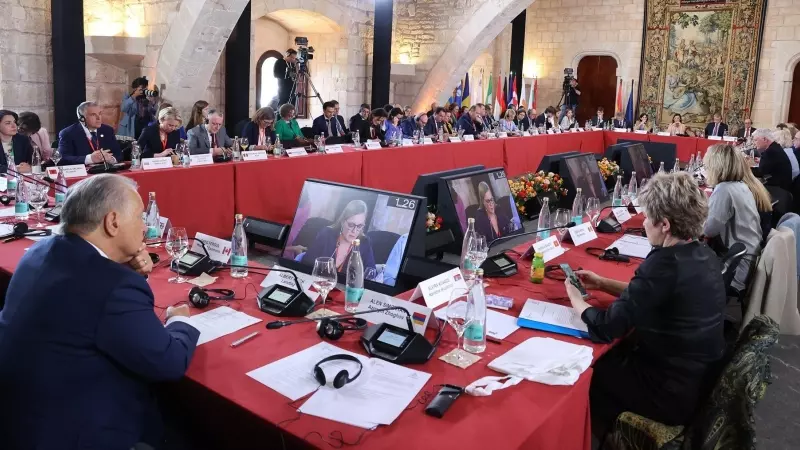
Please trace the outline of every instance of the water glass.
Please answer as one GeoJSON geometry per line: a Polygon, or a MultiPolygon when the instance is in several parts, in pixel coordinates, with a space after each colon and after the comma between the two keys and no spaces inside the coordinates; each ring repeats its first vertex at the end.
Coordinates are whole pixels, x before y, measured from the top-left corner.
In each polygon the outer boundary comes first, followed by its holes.
{"type": "MultiPolygon", "coordinates": [[[[453,289],[446,311],[446,317],[447,321],[456,332],[458,338],[456,349],[461,349],[462,345],[462,338],[465,331],[471,323],[476,320],[475,310],[468,300],[469,291],[463,288],[453,289]]],[[[458,361],[463,361],[464,359],[460,351],[455,354],[458,361]]]]}
{"type": "Polygon", "coordinates": [[[41,210],[48,200],[49,184],[43,184],[35,183],[30,190],[29,204],[32,206],[37,217],[37,221],[36,228],[45,228],[46,225],[41,223],[41,210]]]}
{"type": "MultiPolygon", "coordinates": [[[[188,236],[185,228],[181,227],[173,227],[169,229],[166,240],[165,249],[172,258],[170,265],[172,269],[178,260],[184,256],[189,251],[188,236]]],[[[170,283],[183,283],[188,280],[177,272],[177,268],[175,268],[177,275],[167,280],[170,283]]]]}
{"type": "Polygon", "coordinates": [[[51,156],[51,159],[55,165],[58,165],[59,161],[61,160],[62,156],[60,152],[57,147],[53,149],[53,152],[51,156]]]}
{"type": "Polygon", "coordinates": [[[563,208],[558,208],[555,212],[552,219],[552,227],[557,228],[559,235],[559,243],[563,242],[563,238],[567,231],[566,225],[570,222],[571,211],[563,208]]]}
{"type": "Polygon", "coordinates": [[[313,281],[313,285],[319,292],[322,299],[322,308],[325,309],[325,304],[328,293],[336,286],[337,278],[337,274],[334,260],[330,257],[320,257],[315,260],[312,272],[313,281]]]}
{"type": "Polygon", "coordinates": [[[359,132],[352,132],[351,134],[353,143],[355,147],[360,147],[360,136],[359,132]]]}
{"type": "Polygon", "coordinates": [[[597,226],[601,208],[599,198],[595,197],[591,197],[587,199],[586,213],[590,220],[592,224],[595,228],[597,226]]]}

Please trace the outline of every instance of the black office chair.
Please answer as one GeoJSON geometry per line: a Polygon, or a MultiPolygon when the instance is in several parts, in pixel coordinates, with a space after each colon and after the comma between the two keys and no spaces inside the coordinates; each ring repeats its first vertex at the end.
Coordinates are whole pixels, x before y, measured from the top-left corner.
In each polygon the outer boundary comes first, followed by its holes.
{"type": "Polygon", "coordinates": [[[301,127],[301,132],[305,138],[309,139],[313,139],[314,138],[314,134],[311,127],[301,127]]]}
{"type": "Polygon", "coordinates": [[[793,202],[792,206],[791,211],[792,212],[800,214],[800,176],[799,176],[793,180],[791,188],[791,193],[793,197],[793,202]]]}
{"type": "Polygon", "coordinates": [[[375,264],[385,264],[400,236],[399,234],[387,231],[379,230],[375,230],[366,233],[372,248],[375,264]]]}
{"type": "Polygon", "coordinates": [[[782,188],[775,186],[766,185],[765,187],[770,194],[773,202],[773,211],[771,223],[772,228],[775,228],[780,218],[785,214],[792,211],[793,203],[793,198],[792,193],[782,188]]]}
{"type": "Polygon", "coordinates": [[[731,293],[733,289],[732,285],[738,266],[746,254],[746,248],[744,244],[736,241],[728,250],[722,259],[722,274],[725,287],[727,292],[731,293]]]}
{"type": "Polygon", "coordinates": [[[301,245],[305,247],[309,247],[311,243],[315,240],[318,233],[323,227],[330,226],[333,222],[327,219],[316,217],[310,217],[305,223],[291,245],[301,245]]]}

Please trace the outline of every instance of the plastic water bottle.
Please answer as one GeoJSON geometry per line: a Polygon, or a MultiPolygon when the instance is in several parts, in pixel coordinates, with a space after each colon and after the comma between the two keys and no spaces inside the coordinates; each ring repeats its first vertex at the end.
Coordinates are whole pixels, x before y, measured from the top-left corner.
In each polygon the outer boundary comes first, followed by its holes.
{"type": "Polygon", "coordinates": [[[474,218],[468,218],[468,226],[467,230],[464,234],[464,238],[462,244],[460,267],[463,275],[466,279],[468,273],[473,271],[476,269],[468,257],[468,251],[470,242],[475,240],[477,236],[475,229],[475,222],[474,218]]]}
{"type": "Polygon", "coordinates": [[[583,219],[584,211],[584,201],[582,193],[582,188],[577,188],[575,198],[573,202],[572,209],[572,221],[577,225],[581,224],[583,219]]]}
{"type": "Polygon", "coordinates": [[[687,171],[691,173],[694,173],[695,169],[695,156],[693,153],[690,157],[690,159],[687,166],[687,171]]]}
{"type": "Polygon", "coordinates": [[[146,234],[146,244],[153,246],[159,246],[161,245],[156,243],[160,241],[160,221],[159,210],[156,201],[156,192],[149,192],[149,200],[147,208],[145,212],[145,224],[147,229],[146,234]]]}
{"type": "Polygon", "coordinates": [[[674,165],[670,172],[671,173],[681,172],[680,171],[680,162],[678,158],[676,158],[675,161],[674,165]]]}
{"type": "Polygon", "coordinates": [[[29,196],[28,186],[22,177],[18,175],[16,181],[15,211],[15,220],[20,221],[26,221],[29,216],[29,202],[28,204],[29,196]]]}
{"type": "Polygon", "coordinates": [[[65,176],[63,171],[59,168],[55,186],[55,200],[56,204],[63,204],[66,196],[67,190],[67,184],[65,176]]]}
{"type": "MultiPolygon", "coordinates": [[[[537,229],[540,230],[550,228],[550,217],[549,202],[549,198],[545,197],[542,200],[542,206],[539,215],[537,225],[537,229]]],[[[550,230],[537,233],[537,237],[540,241],[546,239],[550,237],[550,230]]]]}
{"type": "Polygon", "coordinates": [[[137,170],[141,168],[141,152],[137,142],[133,142],[131,149],[131,170],[137,170]]]}
{"type": "Polygon", "coordinates": [[[612,200],[612,207],[619,207],[623,206],[623,187],[622,176],[618,175],[616,183],[614,189],[612,200]]]}
{"type": "Polygon", "coordinates": [[[10,198],[15,199],[16,197],[16,192],[18,184],[17,182],[16,167],[14,163],[13,158],[8,160],[8,168],[9,170],[7,176],[7,194],[10,198]]]}
{"type": "Polygon", "coordinates": [[[34,145],[32,146],[31,163],[31,170],[32,174],[41,174],[42,172],[41,163],[42,165],[42,155],[41,151],[38,146],[34,145]]]}
{"type": "Polygon", "coordinates": [[[475,320],[468,325],[464,333],[464,350],[471,353],[476,354],[484,352],[486,348],[486,323],[487,309],[483,284],[483,270],[478,268],[474,282],[471,287],[467,300],[474,312],[475,320]]]}
{"type": "Polygon", "coordinates": [[[360,240],[356,238],[353,242],[353,247],[348,260],[346,276],[345,299],[345,310],[348,312],[356,312],[360,301],[364,291],[364,268],[362,259],[360,255],[360,240]]]}
{"type": "Polygon", "coordinates": [[[661,163],[660,161],[660,166],[659,168],[658,173],[666,173],[665,168],[663,160],[661,163]]]}
{"type": "Polygon", "coordinates": [[[629,182],[628,189],[628,196],[632,204],[637,205],[636,200],[638,193],[638,182],[636,176],[636,172],[632,170],[631,174],[631,178],[629,182]]]}
{"type": "MultiPolygon", "coordinates": [[[[235,214],[235,225],[232,236],[231,243],[231,255],[230,262],[232,266],[248,266],[248,255],[247,257],[248,245],[247,239],[243,225],[243,214],[235,214]]],[[[235,278],[245,278],[248,274],[248,269],[245,267],[231,267],[231,276],[235,278]]]]}
{"type": "Polygon", "coordinates": [[[276,139],[275,144],[273,148],[273,155],[277,157],[281,156],[283,152],[283,146],[279,137],[280,136],[276,136],[276,139]]]}

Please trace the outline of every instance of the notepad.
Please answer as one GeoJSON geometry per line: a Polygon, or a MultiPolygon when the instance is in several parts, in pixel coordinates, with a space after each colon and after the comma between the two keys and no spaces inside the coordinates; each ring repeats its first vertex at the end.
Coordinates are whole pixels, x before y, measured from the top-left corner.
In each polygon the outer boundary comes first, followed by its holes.
{"type": "Polygon", "coordinates": [[[646,237],[631,235],[625,235],[613,243],[607,248],[617,248],[621,255],[645,259],[653,248],[646,237]]]}
{"type": "Polygon", "coordinates": [[[588,338],[588,330],[586,325],[581,319],[574,308],[542,301],[532,299],[528,299],[525,304],[517,320],[517,326],[584,338],[588,338]]]}

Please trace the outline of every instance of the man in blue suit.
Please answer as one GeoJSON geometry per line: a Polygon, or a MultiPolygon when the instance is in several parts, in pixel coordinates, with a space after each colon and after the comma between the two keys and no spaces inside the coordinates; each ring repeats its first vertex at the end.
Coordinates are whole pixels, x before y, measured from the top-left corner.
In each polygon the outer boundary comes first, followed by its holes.
{"type": "Polygon", "coordinates": [[[116,175],[102,174],[83,179],[68,191],[61,215],[64,234],[35,243],[20,262],[8,286],[5,306],[0,315],[0,447],[11,449],[111,449],[128,450],[141,444],[155,446],[160,440],[160,419],[154,400],[153,383],[181,379],[190,363],[200,332],[190,324],[188,306],[166,310],[167,324],[163,326],[154,310],[154,298],[145,276],[153,267],[144,245],[143,205],[133,180],[116,175]]]}
{"type": "Polygon", "coordinates": [[[478,107],[474,105],[469,108],[469,110],[463,114],[459,119],[456,126],[458,128],[464,130],[464,135],[472,135],[478,137],[479,133],[475,126],[475,121],[479,120],[477,111],[478,107]]]}
{"type": "Polygon", "coordinates": [[[101,164],[105,162],[110,164],[122,160],[121,150],[112,127],[102,124],[101,107],[93,102],[85,102],[77,107],[77,114],[79,122],[64,129],[59,133],[59,150],[62,156],[62,165],[91,164],[101,164]]]}
{"type": "Polygon", "coordinates": [[[314,119],[312,126],[312,132],[314,136],[322,135],[326,138],[337,137],[344,137],[344,131],[341,126],[335,113],[335,104],[331,101],[323,103],[323,115],[320,116],[314,119]]]}

